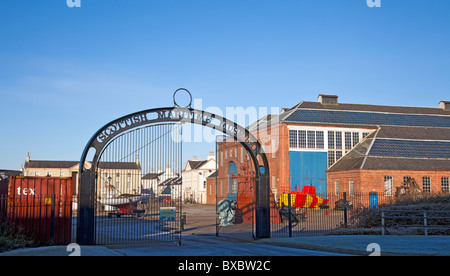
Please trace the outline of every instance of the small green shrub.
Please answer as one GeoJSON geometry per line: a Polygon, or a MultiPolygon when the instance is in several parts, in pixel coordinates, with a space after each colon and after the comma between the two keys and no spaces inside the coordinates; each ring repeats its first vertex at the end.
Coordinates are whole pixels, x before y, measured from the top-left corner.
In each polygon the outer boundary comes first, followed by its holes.
{"type": "Polygon", "coordinates": [[[8,251],[10,250],[27,247],[31,247],[36,245],[34,241],[28,237],[24,235],[21,230],[17,227],[12,225],[6,221],[2,221],[0,224],[0,252],[8,251]]]}

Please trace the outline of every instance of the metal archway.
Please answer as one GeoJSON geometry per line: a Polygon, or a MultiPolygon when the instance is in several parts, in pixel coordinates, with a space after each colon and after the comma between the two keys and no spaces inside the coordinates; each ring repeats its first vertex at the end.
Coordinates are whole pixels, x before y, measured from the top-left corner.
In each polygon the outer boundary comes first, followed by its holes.
{"type": "Polygon", "coordinates": [[[256,183],[255,194],[256,198],[255,207],[255,216],[256,238],[258,239],[270,237],[270,181],[268,160],[261,145],[255,137],[246,129],[236,123],[215,114],[200,110],[192,109],[190,104],[186,107],[179,107],[174,99],[175,107],[169,107],[150,109],[127,115],[113,121],[105,125],[94,134],[87,144],[84,150],[80,161],[79,174],[79,191],[77,227],[77,243],[81,245],[89,245],[95,243],[95,224],[96,170],[102,150],[117,136],[138,127],[149,125],[164,123],[186,123],[202,125],[221,132],[231,137],[242,145],[251,156],[255,169],[262,165],[264,168],[263,172],[256,170],[256,183]],[[93,153],[92,160],[87,160],[88,155],[93,153]],[[262,160],[263,164],[259,164],[258,157],[262,160]],[[87,166],[87,162],[91,162],[91,166],[87,166]]]}

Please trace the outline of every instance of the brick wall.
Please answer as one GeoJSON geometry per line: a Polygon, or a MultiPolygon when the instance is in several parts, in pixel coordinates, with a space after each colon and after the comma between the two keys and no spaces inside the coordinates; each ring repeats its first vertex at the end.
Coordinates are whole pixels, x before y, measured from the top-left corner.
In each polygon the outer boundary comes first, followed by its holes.
{"type": "Polygon", "coordinates": [[[437,193],[442,192],[442,177],[450,177],[450,171],[426,171],[404,170],[373,170],[358,169],[354,170],[350,170],[335,172],[327,172],[327,188],[329,193],[336,193],[335,185],[337,180],[339,183],[339,193],[345,192],[349,193],[349,182],[353,180],[354,186],[354,193],[365,193],[376,192],[382,194],[385,192],[385,176],[392,177],[393,183],[393,193],[395,194],[396,187],[402,186],[405,177],[413,177],[419,185],[422,190],[423,188],[423,177],[430,177],[430,183],[431,193],[437,193]]]}

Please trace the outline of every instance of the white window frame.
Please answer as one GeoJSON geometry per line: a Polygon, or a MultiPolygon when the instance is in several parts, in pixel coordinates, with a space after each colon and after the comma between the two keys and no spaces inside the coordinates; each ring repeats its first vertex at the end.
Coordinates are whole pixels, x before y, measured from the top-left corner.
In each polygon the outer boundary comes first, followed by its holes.
{"type": "MultiPolygon", "coordinates": [[[[373,129],[357,128],[348,128],[326,127],[303,126],[293,125],[288,125],[289,139],[288,143],[289,151],[304,151],[327,152],[330,150],[338,151],[342,151],[343,155],[364,139],[362,134],[367,134],[366,136],[374,131],[373,129]],[[323,132],[323,148],[317,148],[317,131],[323,132]],[[309,143],[308,138],[308,131],[315,131],[314,136],[315,139],[314,144],[314,148],[311,148],[312,143],[309,143]],[[345,134],[346,132],[350,133],[350,139],[347,143],[350,148],[346,149],[346,143],[345,134]],[[297,136],[293,135],[291,131],[297,131],[297,136]],[[356,133],[358,133],[358,140],[356,143],[356,133]],[[334,138],[330,138],[332,134],[334,138]]],[[[309,136],[312,136],[311,132],[309,136]]]]}
{"type": "Polygon", "coordinates": [[[391,176],[384,176],[384,194],[387,196],[393,196],[393,177],[391,176]]]}

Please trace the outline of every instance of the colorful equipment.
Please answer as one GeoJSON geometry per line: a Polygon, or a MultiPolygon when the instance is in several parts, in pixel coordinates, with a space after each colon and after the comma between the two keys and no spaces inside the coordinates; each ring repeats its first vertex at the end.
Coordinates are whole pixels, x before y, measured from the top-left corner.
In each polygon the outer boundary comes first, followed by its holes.
{"type": "Polygon", "coordinates": [[[298,192],[294,191],[287,193],[282,194],[280,201],[281,207],[289,205],[288,200],[289,200],[288,195],[290,198],[291,206],[297,208],[311,208],[320,207],[328,204],[329,199],[324,199],[316,195],[314,186],[305,186],[302,188],[302,192],[298,192]]]}

